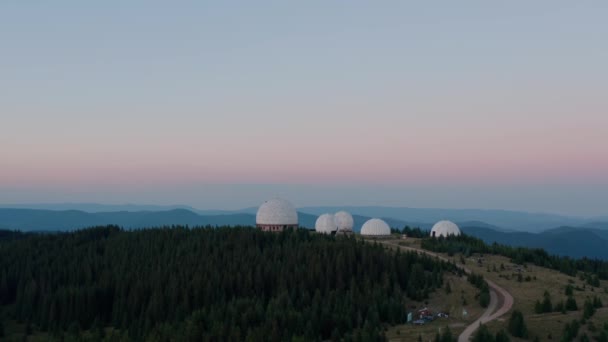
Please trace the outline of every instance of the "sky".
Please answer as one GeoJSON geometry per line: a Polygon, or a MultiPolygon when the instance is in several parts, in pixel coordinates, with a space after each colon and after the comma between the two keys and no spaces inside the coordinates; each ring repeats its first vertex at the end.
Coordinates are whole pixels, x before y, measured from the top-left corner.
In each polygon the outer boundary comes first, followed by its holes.
{"type": "Polygon", "coordinates": [[[297,205],[383,205],[417,207],[513,209],[590,216],[608,214],[608,4],[604,1],[426,1],[422,2],[330,1],[215,1],[105,1],[97,3],[59,0],[54,2],[9,0],[0,2],[0,204],[55,202],[186,204],[202,209],[233,209],[257,205],[269,196],[285,196],[297,205]]]}

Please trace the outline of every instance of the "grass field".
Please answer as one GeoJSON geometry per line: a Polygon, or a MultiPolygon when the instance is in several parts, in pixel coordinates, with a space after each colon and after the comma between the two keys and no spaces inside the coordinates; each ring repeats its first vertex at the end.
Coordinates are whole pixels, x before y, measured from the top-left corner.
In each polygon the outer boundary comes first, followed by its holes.
{"type": "MultiPolygon", "coordinates": [[[[593,287],[577,277],[571,277],[559,272],[529,264],[523,267],[513,264],[508,258],[492,255],[473,255],[468,258],[464,258],[466,267],[488,279],[493,281],[511,293],[514,298],[514,310],[520,310],[524,315],[531,338],[538,336],[541,341],[552,341],[561,339],[565,324],[575,319],[580,321],[583,315],[582,310],[586,298],[597,296],[603,301],[604,308],[599,309],[589,322],[581,327],[578,337],[585,333],[591,338],[598,334],[604,323],[608,321],[608,281],[601,281],[600,287],[593,287]],[[534,310],[535,302],[542,299],[545,291],[549,293],[553,305],[566,300],[565,289],[568,284],[572,285],[575,289],[573,295],[577,302],[579,310],[563,314],[558,312],[554,313],[536,314],[534,310]],[[518,280],[520,273],[523,281],[518,280]],[[527,277],[531,281],[524,281],[527,277]]],[[[491,331],[496,332],[501,329],[506,330],[509,314],[502,318],[487,325],[491,331]]],[[[400,243],[413,247],[419,247],[419,239],[409,239],[400,243]]],[[[461,255],[448,256],[444,254],[443,256],[461,265],[461,255]]]]}
{"type": "MultiPolygon", "coordinates": [[[[541,340],[560,339],[563,332],[563,326],[574,319],[580,320],[582,316],[582,310],[585,300],[594,296],[598,296],[604,304],[608,304],[608,294],[605,290],[608,282],[602,281],[600,287],[592,287],[579,278],[568,276],[559,272],[532,265],[522,267],[512,264],[508,258],[498,256],[484,255],[479,264],[480,255],[465,259],[467,267],[500,285],[512,294],[515,300],[513,308],[519,310],[524,314],[531,336],[538,336],[541,340]],[[566,314],[556,313],[535,314],[534,308],[537,300],[542,300],[545,290],[549,293],[553,305],[566,300],[565,289],[569,283],[575,288],[573,295],[577,302],[580,311],[570,312],[566,314]],[[518,281],[518,273],[521,273],[523,280],[529,277],[530,281],[518,281]],[[501,271],[501,264],[505,269],[501,271]]],[[[605,309],[601,309],[591,320],[597,326],[605,314],[605,309]]],[[[506,328],[506,321],[488,325],[495,331],[501,328],[506,328]]],[[[587,330],[583,327],[580,334],[587,330]]]]}
{"type": "MultiPolygon", "coordinates": [[[[425,303],[418,302],[413,304],[420,308],[426,306],[434,312],[446,312],[450,313],[450,318],[440,318],[434,321],[421,326],[417,326],[410,324],[405,324],[392,327],[388,329],[386,334],[389,341],[418,341],[419,336],[424,341],[434,341],[437,333],[441,333],[448,327],[456,338],[464,329],[468,325],[473,322],[482,314],[484,310],[479,304],[475,296],[479,291],[469,283],[465,277],[459,277],[455,275],[449,275],[445,277],[445,282],[450,284],[451,290],[449,294],[443,289],[432,294],[430,299],[425,303]],[[463,318],[463,309],[467,310],[467,316],[463,318]],[[463,305],[463,296],[466,303],[463,305]]],[[[394,248],[401,246],[419,248],[419,240],[414,239],[402,240],[394,240],[384,240],[394,245],[389,248],[394,248]]]]}
{"type": "Polygon", "coordinates": [[[454,275],[446,277],[445,281],[449,282],[452,290],[449,294],[443,289],[432,294],[430,299],[425,303],[413,303],[418,307],[426,306],[434,312],[446,312],[450,313],[450,318],[439,318],[434,321],[422,326],[417,326],[410,324],[399,325],[390,328],[387,332],[387,337],[389,341],[417,341],[420,335],[424,341],[434,341],[437,332],[442,332],[448,325],[454,336],[458,336],[463,329],[481,315],[484,309],[480,307],[474,296],[479,291],[467,282],[466,277],[458,277],[454,275]],[[463,317],[462,312],[464,307],[468,312],[467,317],[463,317]],[[462,295],[467,301],[467,305],[462,305],[462,295]]]}

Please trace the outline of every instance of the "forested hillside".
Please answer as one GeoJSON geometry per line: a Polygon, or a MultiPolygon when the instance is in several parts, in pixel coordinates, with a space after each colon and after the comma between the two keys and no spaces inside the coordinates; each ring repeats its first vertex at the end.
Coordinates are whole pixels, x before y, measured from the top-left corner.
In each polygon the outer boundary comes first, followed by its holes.
{"type": "Polygon", "coordinates": [[[415,254],[389,251],[378,245],[353,238],[322,236],[303,230],[278,234],[265,233],[249,228],[200,228],[190,229],[179,227],[127,231],[109,226],[56,234],[33,234],[3,233],[0,237],[0,322],[21,322],[27,325],[29,333],[42,334],[55,338],[82,336],[94,339],[162,340],[169,337],[175,340],[255,340],[280,341],[296,339],[315,340],[336,339],[383,340],[382,325],[405,322],[407,301],[423,299],[441,285],[444,271],[457,272],[453,265],[415,254]]]}
{"type": "Polygon", "coordinates": [[[486,244],[483,240],[464,234],[460,236],[451,236],[447,238],[429,239],[422,240],[421,247],[428,250],[452,255],[456,253],[462,253],[467,256],[473,253],[480,253],[500,255],[510,258],[517,264],[530,263],[538,266],[556,270],[571,276],[575,276],[579,272],[589,278],[589,282],[596,282],[600,279],[604,280],[608,280],[608,261],[597,259],[583,258],[577,259],[563,256],[551,255],[542,249],[534,249],[522,247],[513,247],[494,243],[490,245],[486,244]]]}
{"type": "Polygon", "coordinates": [[[539,233],[517,232],[502,232],[492,228],[471,226],[461,226],[461,230],[468,235],[482,239],[486,243],[491,244],[495,242],[509,246],[543,249],[552,254],[574,258],[596,258],[608,261],[608,230],[604,230],[591,228],[573,227],[563,227],[552,229],[539,233]]]}

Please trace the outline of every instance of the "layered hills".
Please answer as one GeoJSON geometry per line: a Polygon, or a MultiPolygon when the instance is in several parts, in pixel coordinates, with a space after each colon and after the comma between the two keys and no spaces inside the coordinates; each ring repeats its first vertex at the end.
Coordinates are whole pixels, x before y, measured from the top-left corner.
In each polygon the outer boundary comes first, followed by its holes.
{"type": "MultiPolygon", "coordinates": [[[[346,209],[353,213],[355,224],[355,232],[359,230],[362,224],[371,217],[382,217],[390,226],[398,229],[408,226],[428,230],[437,219],[448,218],[456,222],[466,234],[480,238],[487,243],[498,243],[507,245],[546,249],[549,253],[579,258],[583,257],[608,259],[608,222],[597,220],[586,222],[580,219],[547,214],[530,214],[515,212],[463,210],[447,210],[443,216],[438,214],[441,209],[422,209],[367,207],[351,207],[346,209]],[[540,226],[549,228],[521,231],[521,226],[501,225],[501,216],[530,226],[534,221],[543,222],[540,226]],[[489,222],[481,219],[487,217],[489,222]]],[[[236,211],[222,211],[218,210],[200,211],[191,208],[175,206],[171,207],[143,206],[132,205],[124,206],[107,206],[91,204],[74,206],[84,210],[53,210],[53,208],[69,208],[68,204],[58,207],[39,205],[48,209],[14,208],[0,208],[0,229],[43,232],[64,231],[111,224],[130,229],[176,225],[191,226],[255,226],[255,207],[236,211]],[[114,211],[96,211],[100,209],[118,209],[114,211]]],[[[323,213],[336,211],[343,208],[333,207],[309,207],[299,209],[299,220],[302,227],[312,228],[318,215],[323,213]]]]}

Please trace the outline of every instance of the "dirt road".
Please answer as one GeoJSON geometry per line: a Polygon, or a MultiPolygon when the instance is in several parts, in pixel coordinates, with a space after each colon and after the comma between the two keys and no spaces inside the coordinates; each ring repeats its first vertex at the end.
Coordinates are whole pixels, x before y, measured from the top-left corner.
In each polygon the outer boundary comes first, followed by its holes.
{"type": "MultiPolygon", "coordinates": [[[[478,319],[468,326],[465,329],[460,335],[458,339],[459,342],[468,342],[473,334],[481,324],[485,324],[496,319],[497,319],[507,313],[513,307],[513,296],[504,289],[488,279],[485,280],[490,288],[490,303],[482,315],[478,319]],[[503,303],[497,310],[498,302],[503,303]]],[[[378,241],[384,244],[410,251],[422,253],[438,258],[444,261],[449,261],[447,258],[432,252],[405,246],[399,246],[397,242],[391,243],[391,241],[378,241]]],[[[467,273],[472,273],[469,269],[463,266],[457,265],[467,273]]]]}
{"type": "Polygon", "coordinates": [[[486,279],[486,281],[489,285],[491,298],[490,303],[480,318],[468,326],[460,335],[458,339],[459,342],[468,342],[473,334],[481,324],[485,324],[496,319],[497,319],[507,313],[513,307],[513,298],[511,294],[491,281],[486,279]],[[499,295],[502,300],[502,305],[497,311],[498,299],[499,295]]]}

